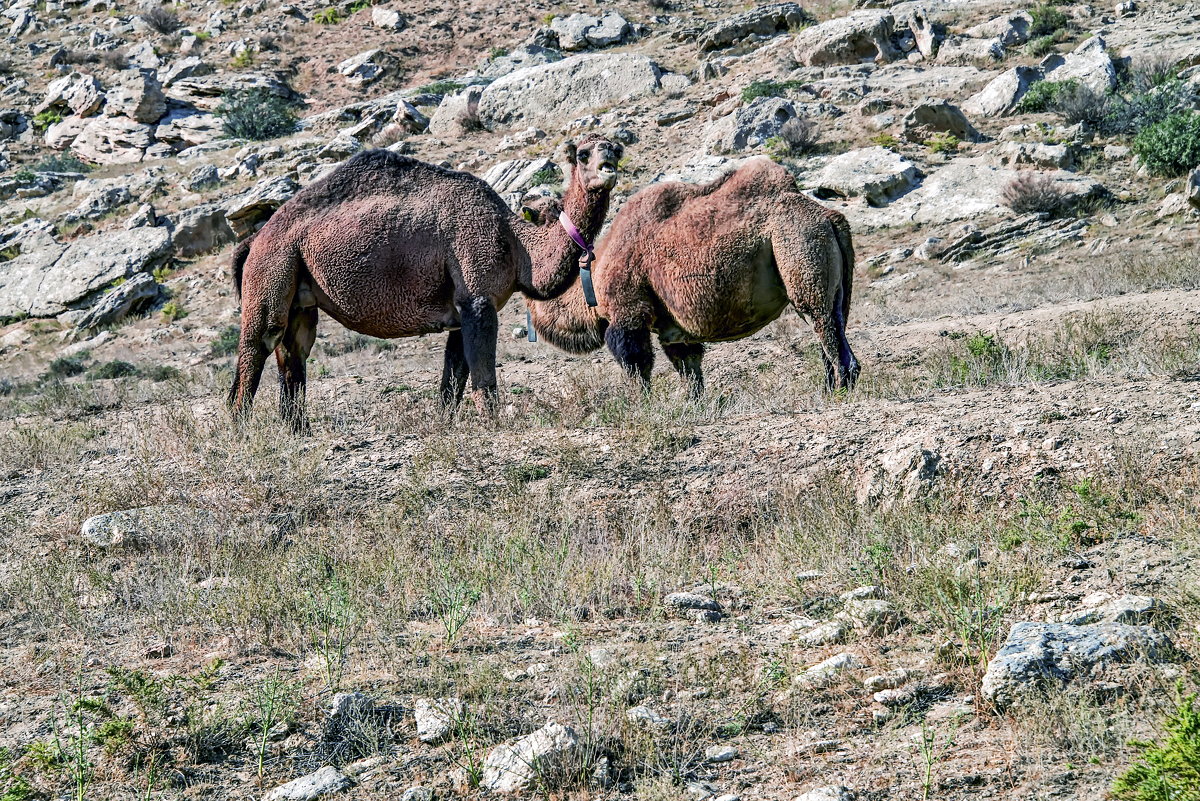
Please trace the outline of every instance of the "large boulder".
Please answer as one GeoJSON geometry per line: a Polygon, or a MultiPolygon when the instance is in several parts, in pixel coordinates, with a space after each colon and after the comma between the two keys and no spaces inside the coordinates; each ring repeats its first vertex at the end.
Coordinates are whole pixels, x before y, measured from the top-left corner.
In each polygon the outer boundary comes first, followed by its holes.
{"type": "Polygon", "coordinates": [[[991,81],[979,92],[963,103],[962,110],[968,114],[979,117],[992,117],[1006,115],[1012,113],[1031,85],[1042,78],[1042,74],[1040,68],[1024,66],[1017,66],[1002,73],[991,81]]]}
{"type": "Polygon", "coordinates": [[[1112,623],[1077,626],[1059,623],[1020,622],[1013,626],[1006,641],[990,662],[982,681],[982,696],[1000,706],[1006,706],[1040,689],[1061,687],[1072,681],[1086,679],[1099,673],[1110,666],[1141,661],[1150,662],[1168,661],[1173,655],[1173,648],[1166,635],[1149,626],[1134,626],[1112,623]]]}
{"type": "Polygon", "coordinates": [[[231,200],[225,207],[226,221],[239,239],[252,233],[273,214],[275,210],[299,191],[300,187],[292,178],[285,175],[262,180],[247,192],[231,200]]]}
{"type": "Polygon", "coordinates": [[[714,23],[703,31],[698,40],[699,48],[704,52],[723,48],[738,44],[753,36],[769,36],[798,27],[810,19],[799,4],[789,2],[784,2],[761,6],[714,23]]]}
{"type": "Polygon", "coordinates": [[[199,205],[180,212],[172,218],[170,224],[172,247],[177,256],[188,257],[207,252],[228,243],[235,241],[236,237],[227,220],[225,209],[216,203],[199,205]]]}
{"type": "Polygon", "coordinates": [[[350,85],[357,88],[361,88],[373,83],[395,68],[397,63],[395,57],[381,49],[371,49],[357,54],[339,63],[336,68],[338,73],[343,76],[350,85]]]}
{"type": "Polygon", "coordinates": [[[1041,65],[1045,80],[1057,82],[1072,80],[1100,95],[1107,93],[1117,85],[1116,69],[1111,58],[1107,53],[1105,40],[1098,36],[1093,36],[1079,45],[1071,54],[1063,55],[1057,54],[1047,57],[1041,65]]]}
{"type": "Polygon", "coordinates": [[[128,280],[104,293],[76,324],[77,329],[85,330],[113,324],[123,319],[130,313],[150,305],[160,296],[160,286],[150,273],[138,273],[128,280]]]}
{"type": "Polygon", "coordinates": [[[1001,61],[1005,55],[1005,49],[999,38],[981,39],[958,36],[951,36],[941,43],[937,60],[939,64],[957,64],[978,65],[986,67],[1001,61]]]}
{"type": "Polygon", "coordinates": [[[490,60],[478,70],[479,76],[489,81],[493,81],[503,76],[524,68],[537,66],[561,60],[561,54],[556,50],[531,44],[527,44],[490,60]]]}
{"type": "Polygon", "coordinates": [[[555,166],[549,158],[536,158],[534,159],[518,159],[501,161],[490,168],[480,177],[486,182],[499,194],[503,196],[521,192],[533,185],[534,176],[545,171],[553,170],[555,166]]]}
{"type": "Polygon", "coordinates": [[[950,134],[962,141],[976,141],[979,137],[978,133],[958,107],[943,99],[925,98],[906,113],[902,121],[903,136],[911,142],[924,142],[934,135],[940,133],[950,134]]]}
{"type": "Polygon", "coordinates": [[[849,151],[834,158],[815,176],[807,183],[818,197],[829,199],[840,197],[863,197],[872,206],[883,205],[915,187],[921,181],[922,173],[914,164],[892,150],[879,146],[849,151]]]}
{"type": "Polygon", "coordinates": [[[847,16],[835,19],[800,31],[793,40],[793,53],[797,61],[807,66],[823,66],[839,64],[853,64],[870,61],[884,63],[895,59],[900,55],[891,42],[895,21],[892,12],[884,10],[868,9],[853,12],[847,16]]]}
{"type": "Polygon", "coordinates": [[[981,39],[998,39],[1005,48],[1014,47],[1027,43],[1034,20],[1027,11],[1017,11],[1010,13],[1004,14],[966,30],[965,35],[981,39]]]}
{"type": "Polygon", "coordinates": [[[567,761],[578,747],[578,737],[572,729],[552,721],[540,729],[511,743],[498,746],[490,752],[484,763],[480,787],[493,792],[506,793],[523,792],[533,787],[537,781],[567,769],[567,761]]]}
{"type": "Polygon", "coordinates": [[[72,115],[58,122],[48,126],[44,134],[44,140],[47,146],[56,150],[64,150],[70,147],[78,136],[88,126],[88,119],[72,115]]]}
{"type": "Polygon", "coordinates": [[[176,81],[170,86],[168,97],[185,106],[190,106],[206,111],[215,111],[221,103],[224,96],[231,93],[260,89],[279,97],[289,100],[298,99],[280,75],[258,72],[236,73],[219,72],[205,75],[197,75],[176,81]]]}
{"type": "Polygon", "coordinates": [[[178,149],[210,143],[222,137],[224,133],[221,119],[214,114],[190,109],[173,109],[165,116],[161,118],[154,132],[155,139],[178,149]]]}
{"type": "Polygon", "coordinates": [[[608,11],[601,17],[580,13],[565,16],[556,16],[551,22],[550,27],[558,37],[559,47],[566,51],[574,51],[612,46],[619,43],[630,34],[631,29],[627,20],[615,11],[608,11]]]}
{"type": "Polygon", "coordinates": [[[58,106],[68,108],[74,116],[87,117],[99,112],[105,101],[105,94],[99,81],[91,75],[79,73],[72,73],[49,83],[43,102],[37,106],[35,112],[41,112],[58,106]]]}
{"type": "Polygon", "coordinates": [[[655,92],[660,88],[661,71],[657,64],[645,56],[625,53],[578,55],[550,64],[522,69],[500,78],[487,86],[480,97],[478,111],[480,122],[490,130],[517,124],[566,123],[574,116],[599,107],[619,105],[655,92]]]}
{"type": "Polygon", "coordinates": [[[128,188],[124,186],[112,185],[100,187],[90,192],[76,208],[66,213],[64,217],[68,223],[74,223],[83,220],[93,220],[98,219],[133,201],[133,197],[128,188]]]}
{"type": "Polygon", "coordinates": [[[155,123],[167,113],[166,99],[154,70],[125,70],[120,76],[117,83],[108,91],[105,113],[111,116],[122,115],[141,123],[155,123]]]}
{"type": "Polygon", "coordinates": [[[155,143],[152,126],[124,117],[103,116],[91,119],[82,129],[71,145],[74,152],[81,159],[97,164],[112,164],[133,163],[142,161],[148,150],[155,143]]]}
{"type": "Polygon", "coordinates": [[[705,133],[704,146],[712,152],[725,153],[744,150],[748,148],[761,146],[770,138],[778,135],[783,125],[798,116],[795,107],[790,101],[777,97],[760,97],[732,113],[715,121],[708,126],[705,133]]]}
{"type": "Polygon", "coordinates": [[[428,127],[429,133],[435,136],[447,138],[456,138],[464,136],[479,127],[479,106],[483,91],[482,87],[474,85],[455,93],[445,96],[429,120],[428,127]]]}
{"type": "Polygon", "coordinates": [[[52,242],[22,252],[13,259],[0,263],[0,317],[30,316],[52,316],[81,305],[94,294],[108,287],[118,279],[127,279],[138,273],[150,271],[170,255],[170,236],[164,228],[144,227],[131,230],[120,230],[95,235],[78,240],[68,246],[52,242]]]}

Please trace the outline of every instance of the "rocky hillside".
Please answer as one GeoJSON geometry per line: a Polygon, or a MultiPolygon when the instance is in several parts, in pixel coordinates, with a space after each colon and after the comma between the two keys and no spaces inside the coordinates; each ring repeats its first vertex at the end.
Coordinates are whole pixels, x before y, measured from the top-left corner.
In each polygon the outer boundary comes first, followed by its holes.
{"type": "Polygon", "coordinates": [[[589,9],[553,3],[493,4],[190,2],[129,8],[106,1],[1,0],[8,39],[0,58],[0,526],[0,795],[3,799],[543,797],[832,801],[937,798],[1164,799],[1194,795],[1192,691],[1200,609],[1195,592],[1200,435],[1200,269],[1194,254],[1200,182],[1200,4],[1126,0],[1114,6],[969,0],[760,5],[649,3],[589,9]],[[364,148],[383,147],[482,176],[508,201],[560,191],[562,146],[596,130],[626,145],[611,214],[637,189],[661,180],[706,181],[750,158],[767,156],[788,167],[803,190],[849,217],[859,258],[849,336],[864,366],[860,384],[845,397],[826,395],[810,326],[790,312],[751,339],[709,348],[706,397],[694,401],[661,365],[648,396],[629,386],[606,353],[572,357],[526,339],[520,298],[502,311],[500,414],[445,417],[435,399],[443,339],[375,340],[323,319],[310,366],[311,437],[288,435],[263,391],[253,421],[235,431],[224,410],[239,317],[227,270],[231,249],[300,189],[364,148]],[[1154,766],[1183,759],[1182,779],[1154,766]]]}

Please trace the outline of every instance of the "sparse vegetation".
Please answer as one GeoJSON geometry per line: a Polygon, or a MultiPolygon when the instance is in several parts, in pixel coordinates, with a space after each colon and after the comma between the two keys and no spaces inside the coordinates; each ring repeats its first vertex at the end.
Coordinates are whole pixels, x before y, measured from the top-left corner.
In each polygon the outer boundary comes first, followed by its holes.
{"type": "Polygon", "coordinates": [[[1030,30],[1031,37],[1035,39],[1048,36],[1052,37],[1071,28],[1071,22],[1067,15],[1052,2],[1040,3],[1029,9],[1029,13],[1033,20],[1030,30]]]}
{"type": "Polygon", "coordinates": [[[45,157],[34,166],[35,171],[41,173],[51,172],[72,173],[85,173],[93,169],[91,165],[79,159],[71,153],[67,153],[45,157]]]}
{"type": "Polygon", "coordinates": [[[1002,202],[1018,214],[1041,213],[1056,214],[1063,210],[1068,202],[1066,193],[1049,174],[1033,171],[1023,171],[1006,185],[1002,192],[1002,202]]]}
{"type": "Polygon", "coordinates": [[[321,25],[335,25],[341,22],[344,18],[336,8],[330,7],[315,12],[312,18],[315,23],[321,25]]]}
{"type": "Polygon", "coordinates": [[[215,112],[221,118],[224,132],[229,137],[256,140],[266,140],[290,134],[296,130],[298,119],[293,105],[286,100],[261,89],[231,93],[225,97],[215,112]]]}
{"type": "Polygon", "coordinates": [[[157,5],[138,15],[154,32],[165,35],[172,33],[179,29],[182,25],[177,15],[172,11],[161,5],[157,5]]]}
{"type": "Polygon", "coordinates": [[[748,103],[760,97],[772,97],[783,96],[788,92],[803,86],[803,81],[779,81],[769,79],[753,81],[741,91],[742,101],[748,103]]]}
{"type": "Polygon", "coordinates": [[[942,153],[947,154],[957,152],[961,142],[955,135],[945,132],[939,132],[925,141],[924,144],[931,153],[942,153]]]}
{"type": "Polygon", "coordinates": [[[816,125],[810,120],[802,118],[792,118],[781,126],[779,135],[768,140],[766,146],[769,152],[781,155],[799,156],[810,152],[816,145],[819,135],[816,125]]]}

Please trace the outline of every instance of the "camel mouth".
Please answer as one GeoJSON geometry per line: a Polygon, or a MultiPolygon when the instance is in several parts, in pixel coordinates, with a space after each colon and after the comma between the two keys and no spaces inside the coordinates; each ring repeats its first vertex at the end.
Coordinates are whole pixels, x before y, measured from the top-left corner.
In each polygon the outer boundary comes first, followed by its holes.
{"type": "Polygon", "coordinates": [[[606,188],[610,188],[615,185],[617,178],[617,168],[615,164],[610,162],[604,162],[597,166],[597,176],[606,188]]]}

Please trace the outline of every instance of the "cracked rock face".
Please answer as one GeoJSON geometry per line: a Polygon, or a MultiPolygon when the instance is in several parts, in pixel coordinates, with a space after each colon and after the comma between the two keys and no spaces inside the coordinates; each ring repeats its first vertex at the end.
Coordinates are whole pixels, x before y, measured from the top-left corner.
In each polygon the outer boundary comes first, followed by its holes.
{"type": "Polygon", "coordinates": [[[90,296],[106,288],[114,282],[152,269],[170,254],[170,233],[164,228],[147,227],[130,230],[117,230],[80,239],[69,245],[47,243],[0,264],[0,317],[33,316],[52,316],[78,306],[90,296]]]}

